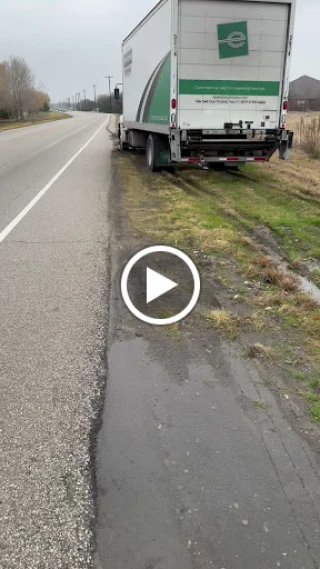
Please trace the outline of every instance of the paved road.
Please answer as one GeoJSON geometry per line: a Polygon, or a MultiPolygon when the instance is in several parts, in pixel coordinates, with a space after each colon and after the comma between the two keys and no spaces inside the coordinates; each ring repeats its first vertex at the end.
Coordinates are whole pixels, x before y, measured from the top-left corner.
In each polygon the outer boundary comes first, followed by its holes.
{"type": "Polygon", "coordinates": [[[93,425],[93,407],[99,399],[99,391],[105,375],[104,356],[106,334],[109,263],[109,234],[107,200],[110,176],[110,136],[104,125],[91,142],[54,183],[47,192],[4,240],[4,230],[97,131],[106,121],[106,116],[77,113],[72,119],[0,134],[0,242],[0,362],[0,569],[89,569],[91,556],[91,473],[89,467],[90,438],[93,425]]]}

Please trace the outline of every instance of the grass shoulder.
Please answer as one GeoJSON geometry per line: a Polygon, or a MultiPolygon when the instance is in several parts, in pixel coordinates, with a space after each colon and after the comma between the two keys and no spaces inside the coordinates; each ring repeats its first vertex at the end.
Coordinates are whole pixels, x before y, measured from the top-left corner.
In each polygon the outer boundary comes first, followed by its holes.
{"type": "MultiPolygon", "coordinates": [[[[151,242],[171,244],[181,248],[203,264],[201,270],[205,278],[219,283],[222,305],[219,311],[208,303],[202,314],[207,326],[213,326],[227,338],[241,342],[248,357],[271,360],[288,377],[292,392],[306,402],[313,420],[318,422],[318,372],[320,360],[320,307],[314,300],[300,291],[296,279],[285,275],[266,253],[260,229],[267,230],[269,238],[289,262],[298,265],[305,258],[320,260],[320,168],[318,184],[310,190],[310,185],[296,183],[285,163],[272,162],[263,166],[249,167],[239,174],[185,169],[170,173],[151,174],[144,168],[144,157],[131,152],[123,154],[115,153],[114,163],[120,183],[133,234],[151,242]],[[289,375],[293,372],[307,374],[309,379],[304,388],[289,375]],[[314,379],[314,388],[308,385],[314,379]]],[[[296,154],[293,159],[293,170],[298,170],[296,154]]],[[[308,169],[310,165],[307,161],[303,166],[308,169]]],[[[314,180],[318,175],[313,171],[314,180]]]]}
{"type": "Polygon", "coordinates": [[[23,128],[40,124],[46,122],[61,120],[72,118],[71,114],[60,112],[52,111],[50,112],[40,112],[39,115],[30,119],[26,119],[19,121],[0,121],[0,131],[4,131],[9,130],[23,128]]]}

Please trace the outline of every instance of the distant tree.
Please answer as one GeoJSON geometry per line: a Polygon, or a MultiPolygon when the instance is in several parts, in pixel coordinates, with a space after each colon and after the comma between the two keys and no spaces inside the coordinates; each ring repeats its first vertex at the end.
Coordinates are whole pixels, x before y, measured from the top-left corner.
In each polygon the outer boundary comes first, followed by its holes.
{"type": "Polygon", "coordinates": [[[93,111],[96,107],[96,103],[92,100],[88,99],[84,99],[86,100],[83,100],[79,103],[76,104],[76,110],[79,110],[88,112],[93,111]]]}
{"type": "Polygon", "coordinates": [[[106,113],[110,112],[110,110],[109,97],[106,95],[100,95],[98,98],[98,108],[100,113],[106,113]]]}
{"type": "Polygon", "coordinates": [[[30,117],[35,114],[39,119],[39,112],[45,109],[49,109],[49,105],[50,99],[49,95],[40,90],[34,89],[30,89],[28,99],[26,103],[26,109],[30,117]]]}
{"type": "Polygon", "coordinates": [[[115,100],[113,95],[112,93],[111,100],[111,108],[110,105],[110,99],[109,95],[103,94],[98,97],[98,108],[100,113],[122,113],[122,96],[120,93],[120,100],[118,101],[115,100]]]}
{"type": "Polygon", "coordinates": [[[39,110],[46,112],[50,110],[50,97],[47,93],[40,89],[38,89],[38,95],[40,106],[39,110]]]}

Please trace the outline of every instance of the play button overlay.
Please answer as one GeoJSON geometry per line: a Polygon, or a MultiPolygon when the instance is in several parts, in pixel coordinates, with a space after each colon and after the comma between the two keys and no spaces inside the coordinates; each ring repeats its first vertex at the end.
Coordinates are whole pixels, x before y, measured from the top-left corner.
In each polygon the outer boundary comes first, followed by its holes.
{"type": "Polygon", "coordinates": [[[146,288],[147,300],[147,304],[158,298],[168,292],[174,288],[178,286],[178,284],[163,276],[159,273],[147,267],[147,284],[146,288]]]}
{"type": "Polygon", "coordinates": [[[187,255],[178,249],[167,246],[153,246],[142,250],[132,257],[125,267],[121,279],[121,291],[124,302],[132,314],[142,321],[154,325],[163,326],[176,323],[188,316],[198,302],[200,291],[200,276],[194,263],[187,255]]]}

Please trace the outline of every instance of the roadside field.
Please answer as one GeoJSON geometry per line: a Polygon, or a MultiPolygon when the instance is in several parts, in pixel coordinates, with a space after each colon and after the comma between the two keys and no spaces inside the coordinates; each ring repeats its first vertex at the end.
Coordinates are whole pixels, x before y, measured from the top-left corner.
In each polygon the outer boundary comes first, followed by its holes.
{"type": "Polygon", "coordinates": [[[295,131],[294,143],[294,148],[299,148],[307,152],[308,155],[313,158],[320,159],[320,112],[293,112],[288,114],[288,127],[295,131]]]}
{"type": "Polygon", "coordinates": [[[20,121],[10,121],[0,120],[0,131],[8,130],[27,127],[27,126],[31,126],[36,125],[43,122],[47,122],[72,118],[70,114],[59,112],[53,111],[51,112],[40,112],[39,117],[35,117],[29,120],[29,119],[24,120],[20,121]]]}
{"type": "Polygon", "coordinates": [[[248,166],[238,173],[200,171],[193,169],[181,169],[171,173],[149,174],[146,170],[144,156],[131,152],[121,154],[114,151],[114,166],[133,235],[140,241],[152,243],[174,244],[190,254],[200,267],[203,278],[217,286],[220,305],[219,311],[207,301],[198,308],[199,326],[214,326],[223,336],[240,344],[244,355],[276,367],[279,372],[274,377],[274,386],[281,395],[286,394],[309,412],[312,421],[320,421],[320,304],[301,289],[301,276],[316,285],[320,283],[320,162],[311,159],[299,149],[292,151],[291,161],[284,162],[274,159],[268,164],[248,166]]]}

